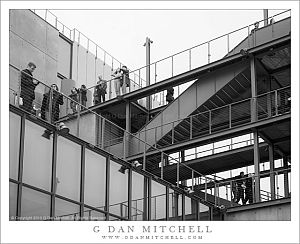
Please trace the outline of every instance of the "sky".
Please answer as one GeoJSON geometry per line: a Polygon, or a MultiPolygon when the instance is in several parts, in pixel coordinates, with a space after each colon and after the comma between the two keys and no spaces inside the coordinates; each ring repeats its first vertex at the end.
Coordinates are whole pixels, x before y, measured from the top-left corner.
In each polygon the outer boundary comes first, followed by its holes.
{"type": "MultiPolygon", "coordinates": [[[[71,29],[75,28],[92,40],[118,60],[127,65],[131,70],[139,68],[146,64],[146,50],[143,45],[148,36],[153,42],[151,45],[151,63],[176,53],[212,39],[263,19],[263,10],[203,10],[199,9],[181,10],[97,10],[64,10],[50,9],[51,12],[57,16],[58,20],[71,29]]],[[[283,10],[270,10],[269,16],[282,11],[283,10]]],[[[233,35],[232,40],[238,38],[233,35]]]]}

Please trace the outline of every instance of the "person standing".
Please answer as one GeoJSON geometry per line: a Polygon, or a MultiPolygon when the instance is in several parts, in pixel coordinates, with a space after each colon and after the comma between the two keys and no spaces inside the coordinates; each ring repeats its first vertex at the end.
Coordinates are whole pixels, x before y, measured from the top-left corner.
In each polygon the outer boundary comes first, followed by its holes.
{"type": "Polygon", "coordinates": [[[51,96],[51,90],[43,95],[42,105],[41,110],[41,118],[45,120],[46,120],[46,112],[49,112],[50,110],[49,105],[50,107],[50,98],[52,98],[52,102],[51,117],[49,120],[51,123],[54,123],[59,120],[59,115],[60,111],[59,106],[62,105],[63,105],[63,96],[58,92],[58,88],[56,84],[52,84],[51,87],[53,92],[52,93],[52,97],[51,96]]]}
{"type": "Polygon", "coordinates": [[[245,180],[244,178],[245,176],[243,171],[239,173],[241,174],[240,175],[236,177],[237,192],[236,201],[234,202],[239,203],[239,202],[241,199],[243,204],[245,200],[244,198],[245,184],[245,182],[244,184],[245,180]]]}
{"type": "Polygon", "coordinates": [[[87,90],[85,85],[81,85],[81,88],[79,90],[80,103],[85,107],[86,107],[87,99],[87,90]]]}
{"type": "Polygon", "coordinates": [[[167,88],[166,100],[168,104],[172,102],[174,99],[174,88],[173,87],[168,89],[167,88]]]}
{"type": "Polygon", "coordinates": [[[101,76],[97,77],[99,78],[99,86],[98,93],[99,101],[101,104],[101,99],[102,97],[102,102],[105,102],[105,94],[107,94],[107,90],[106,92],[107,87],[107,83],[104,79],[103,80],[101,76]]]}
{"type": "Polygon", "coordinates": [[[120,95],[120,89],[123,85],[122,72],[120,68],[116,69],[112,75],[114,78],[115,76],[114,82],[115,92],[117,97],[121,96],[120,95]]]}
{"type": "Polygon", "coordinates": [[[71,94],[69,96],[72,100],[70,102],[70,106],[74,114],[77,110],[77,103],[75,103],[79,101],[79,97],[77,89],[74,86],[71,91],[71,94]],[[73,100],[75,101],[72,101],[73,100]]]}
{"type": "Polygon", "coordinates": [[[250,174],[249,174],[247,178],[245,180],[245,198],[243,204],[245,205],[249,200],[249,204],[252,204],[253,202],[253,180],[252,176],[254,175],[250,174]]]}
{"type": "Polygon", "coordinates": [[[21,108],[31,113],[33,109],[33,108],[32,104],[35,98],[35,90],[36,86],[40,83],[37,80],[33,79],[33,75],[32,74],[36,68],[36,66],[33,62],[29,62],[27,68],[21,71],[21,87],[20,98],[21,98],[19,102],[21,108]]]}

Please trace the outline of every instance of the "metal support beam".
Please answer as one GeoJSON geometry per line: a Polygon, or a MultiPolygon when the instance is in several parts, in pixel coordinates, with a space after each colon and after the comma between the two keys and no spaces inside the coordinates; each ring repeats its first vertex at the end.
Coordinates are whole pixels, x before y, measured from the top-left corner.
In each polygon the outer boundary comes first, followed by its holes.
{"type": "Polygon", "coordinates": [[[128,171],[128,220],[132,220],[132,168],[129,168],[128,171]]]}
{"type": "MultiPolygon", "coordinates": [[[[144,45],[146,48],[146,86],[150,86],[150,44],[154,42],[149,39],[151,38],[146,37],[146,41],[144,45]]],[[[151,108],[151,96],[147,96],[146,99],[146,107],[148,110],[148,112],[151,108]]]]}
{"type": "Polygon", "coordinates": [[[166,221],[168,221],[170,216],[169,215],[170,207],[169,209],[170,203],[169,205],[170,198],[169,194],[170,194],[169,188],[170,187],[166,186],[166,221]]]}
{"type": "Polygon", "coordinates": [[[260,162],[259,147],[259,143],[258,132],[256,129],[253,133],[254,137],[254,164],[255,182],[255,202],[260,202],[260,167],[260,162]]]}
{"type": "Polygon", "coordinates": [[[20,137],[19,157],[18,177],[18,181],[22,183],[18,184],[17,195],[17,199],[16,220],[20,220],[17,218],[21,216],[21,210],[22,192],[22,187],[23,169],[24,150],[24,146],[25,128],[25,123],[26,115],[22,115],[24,116],[21,116],[21,120],[20,137]]]}
{"type": "Polygon", "coordinates": [[[84,192],[85,186],[84,188],[85,178],[85,145],[82,145],[81,148],[81,167],[80,188],[80,220],[82,220],[84,216],[84,192]]]}
{"type": "Polygon", "coordinates": [[[143,218],[144,222],[146,220],[148,220],[147,212],[148,214],[147,207],[148,207],[147,204],[148,200],[147,202],[148,196],[148,189],[147,184],[148,186],[148,180],[146,176],[144,176],[144,191],[143,206],[143,218]]]}
{"type": "Polygon", "coordinates": [[[271,196],[271,200],[275,200],[275,175],[274,171],[275,167],[274,162],[274,146],[273,144],[269,144],[268,148],[269,150],[269,154],[270,170],[270,184],[271,196]]]}
{"type": "Polygon", "coordinates": [[[182,194],[182,221],[185,221],[185,196],[186,195],[182,194]]]}
{"type": "Polygon", "coordinates": [[[109,221],[109,201],[110,203],[109,199],[110,183],[110,157],[107,157],[106,160],[106,183],[105,200],[105,211],[107,211],[106,217],[106,221],[109,221]]]}
{"type": "Polygon", "coordinates": [[[150,176],[148,179],[148,220],[149,220],[153,219],[151,217],[151,212],[152,208],[151,210],[152,193],[152,179],[150,176]]]}
{"type": "MultiPolygon", "coordinates": [[[[287,169],[284,173],[284,196],[287,197],[289,196],[289,182],[288,177],[288,173],[287,169]]],[[[284,156],[283,159],[283,165],[286,170],[288,167],[288,163],[287,156],[284,156]]]]}
{"type": "Polygon", "coordinates": [[[54,132],[53,135],[53,140],[52,157],[52,170],[51,193],[51,200],[50,213],[50,217],[53,218],[55,217],[55,197],[57,186],[56,170],[57,162],[57,139],[58,137],[57,132],[54,132]]]}
{"type": "Polygon", "coordinates": [[[256,72],[255,61],[255,57],[252,56],[250,59],[250,63],[251,77],[251,95],[252,99],[251,102],[251,122],[253,122],[257,121],[257,89],[256,72]]]}

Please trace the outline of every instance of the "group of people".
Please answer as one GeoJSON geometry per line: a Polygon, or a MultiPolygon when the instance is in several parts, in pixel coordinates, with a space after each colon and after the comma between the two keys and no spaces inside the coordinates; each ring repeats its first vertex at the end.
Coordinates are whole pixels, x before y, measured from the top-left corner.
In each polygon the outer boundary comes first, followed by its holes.
{"type": "Polygon", "coordinates": [[[72,100],[70,102],[70,106],[74,114],[77,110],[78,112],[78,103],[82,104],[85,108],[86,107],[87,99],[87,89],[85,85],[81,85],[81,87],[79,88],[73,87],[71,90],[71,94],[69,96],[72,100]]]}
{"type": "Polygon", "coordinates": [[[125,65],[124,65],[120,68],[116,69],[114,73],[112,75],[114,78],[114,86],[117,98],[121,96],[121,94],[120,90],[122,90],[122,94],[123,96],[126,92],[126,87],[130,87],[129,71],[125,65]],[[125,86],[124,84],[125,82],[125,86]]]}
{"type": "Polygon", "coordinates": [[[240,172],[240,175],[236,176],[232,186],[233,200],[235,203],[239,203],[241,199],[243,205],[245,205],[248,201],[250,205],[252,202],[253,204],[253,185],[254,183],[252,178],[252,174],[246,175],[245,176],[244,172],[240,172]]]}

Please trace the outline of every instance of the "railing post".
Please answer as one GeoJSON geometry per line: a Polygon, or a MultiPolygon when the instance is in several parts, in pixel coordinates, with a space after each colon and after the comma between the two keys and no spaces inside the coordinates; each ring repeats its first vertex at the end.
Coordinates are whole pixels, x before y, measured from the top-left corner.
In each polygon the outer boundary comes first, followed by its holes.
{"type": "Polygon", "coordinates": [[[192,192],[194,189],[194,170],[192,170],[192,192]]]}
{"type": "Polygon", "coordinates": [[[172,55],[171,60],[172,64],[171,62],[172,70],[172,78],[173,76],[173,72],[174,74],[173,70],[174,72],[173,67],[173,57],[172,55]]]}
{"type": "Polygon", "coordinates": [[[211,134],[211,109],[209,112],[209,134],[211,134]]]}
{"type": "Polygon", "coordinates": [[[127,134],[126,136],[126,131],[124,131],[123,144],[123,158],[126,162],[126,138],[127,134]]]}
{"type": "Polygon", "coordinates": [[[106,124],[105,118],[102,117],[101,132],[101,148],[104,149],[104,142],[105,128],[105,122],[106,124]]]}
{"type": "Polygon", "coordinates": [[[163,175],[164,165],[164,154],[162,151],[161,156],[161,179],[163,179],[163,175]]]}
{"type": "Polygon", "coordinates": [[[278,92],[279,91],[275,90],[275,114],[277,117],[278,113],[278,92]]]}
{"type": "Polygon", "coordinates": [[[192,139],[192,128],[193,130],[192,125],[192,120],[193,116],[190,116],[190,139],[192,139]]]}
{"type": "Polygon", "coordinates": [[[189,49],[189,70],[191,70],[191,49],[189,49]]]}
{"type": "Polygon", "coordinates": [[[227,53],[229,53],[230,49],[229,36],[229,34],[227,34],[227,53]]]}
{"type": "MultiPolygon", "coordinates": [[[[233,204],[234,203],[232,203],[234,199],[235,201],[235,195],[233,199],[232,197],[233,187],[233,183],[234,182],[230,181],[230,205],[232,208],[233,204]]],[[[253,193],[255,192],[253,191],[252,191],[253,193]]]]}
{"type": "Polygon", "coordinates": [[[208,63],[210,63],[210,55],[211,57],[210,50],[210,42],[208,42],[208,63]]]}
{"type": "Polygon", "coordinates": [[[205,201],[207,201],[207,177],[205,177],[205,201]]]}
{"type": "Polygon", "coordinates": [[[157,78],[157,64],[156,61],[154,67],[155,65],[155,71],[154,78],[156,84],[157,78]]]}
{"type": "Polygon", "coordinates": [[[50,91],[49,106],[49,121],[52,125],[54,121],[53,118],[52,114],[53,110],[52,108],[53,98],[53,89],[54,88],[50,87],[50,91]]]}
{"type": "Polygon", "coordinates": [[[179,169],[180,165],[179,164],[179,160],[177,163],[177,187],[179,187],[179,169]]]}
{"type": "Polygon", "coordinates": [[[229,105],[229,128],[233,127],[232,126],[232,107],[230,103],[229,105]]]}
{"type": "Polygon", "coordinates": [[[174,122],[172,122],[172,144],[174,144],[174,122]]]}

